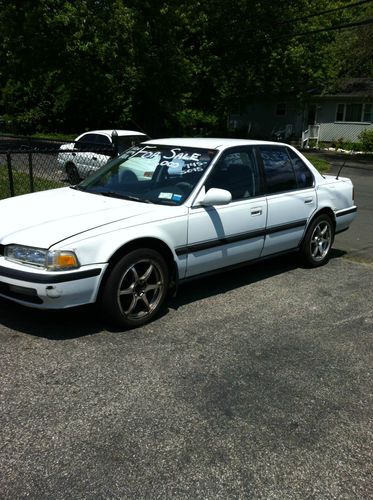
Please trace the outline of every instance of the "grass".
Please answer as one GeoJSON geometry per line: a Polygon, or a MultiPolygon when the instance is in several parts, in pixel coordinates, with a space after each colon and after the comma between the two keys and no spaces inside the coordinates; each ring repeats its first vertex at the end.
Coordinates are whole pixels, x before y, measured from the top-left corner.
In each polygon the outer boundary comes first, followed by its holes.
{"type": "Polygon", "coordinates": [[[309,153],[304,154],[305,157],[311,162],[320,173],[326,173],[330,171],[331,165],[327,160],[323,159],[320,158],[309,153]]]}
{"type": "MultiPolygon", "coordinates": [[[[29,175],[26,173],[13,170],[14,191],[16,195],[26,194],[30,192],[29,175]]],[[[65,186],[65,184],[61,182],[45,179],[38,177],[34,177],[34,191],[39,191],[61,187],[65,186]]],[[[11,194],[10,193],[7,166],[0,166],[0,199],[8,198],[11,194]]]]}
{"type": "Polygon", "coordinates": [[[72,134],[52,133],[36,133],[30,136],[33,138],[46,139],[52,139],[66,141],[73,141],[79,134],[72,135],[72,134]]]}

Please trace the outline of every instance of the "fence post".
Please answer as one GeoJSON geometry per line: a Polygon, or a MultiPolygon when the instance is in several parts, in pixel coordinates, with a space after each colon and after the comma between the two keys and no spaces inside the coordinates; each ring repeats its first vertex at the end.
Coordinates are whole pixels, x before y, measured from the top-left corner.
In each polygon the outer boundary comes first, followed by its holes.
{"type": "Polygon", "coordinates": [[[6,157],[7,157],[7,161],[8,177],[9,182],[10,196],[13,197],[15,196],[14,188],[14,184],[12,168],[11,160],[11,156],[9,152],[7,152],[6,157]]]}
{"type": "Polygon", "coordinates": [[[112,133],[111,138],[112,136],[113,152],[113,157],[117,157],[118,155],[118,134],[116,130],[113,130],[112,133]]]}
{"type": "Polygon", "coordinates": [[[34,186],[33,169],[32,154],[30,151],[28,154],[29,173],[29,180],[30,192],[34,192],[34,186]]]}

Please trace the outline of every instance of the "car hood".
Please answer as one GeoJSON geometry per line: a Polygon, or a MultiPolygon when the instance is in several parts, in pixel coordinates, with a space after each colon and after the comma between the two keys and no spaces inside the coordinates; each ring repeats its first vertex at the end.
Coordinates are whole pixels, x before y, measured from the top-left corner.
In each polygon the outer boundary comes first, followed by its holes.
{"type": "Polygon", "coordinates": [[[158,205],[152,205],[91,194],[68,188],[61,188],[7,199],[0,202],[0,243],[4,245],[14,243],[43,248],[48,248],[54,244],[67,238],[119,220],[128,220],[128,225],[136,224],[135,219],[152,212],[152,220],[160,208],[165,208],[158,205]]]}

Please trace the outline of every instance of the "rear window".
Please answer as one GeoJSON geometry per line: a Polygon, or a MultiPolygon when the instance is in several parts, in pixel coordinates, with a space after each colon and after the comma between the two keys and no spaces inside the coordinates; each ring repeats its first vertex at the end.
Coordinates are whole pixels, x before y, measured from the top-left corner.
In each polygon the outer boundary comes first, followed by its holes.
{"type": "Polygon", "coordinates": [[[310,170],[300,157],[292,150],[290,148],[286,148],[291,159],[294,170],[296,177],[297,183],[299,188],[305,188],[312,187],[314,180],[312,172],[310,170]]]}

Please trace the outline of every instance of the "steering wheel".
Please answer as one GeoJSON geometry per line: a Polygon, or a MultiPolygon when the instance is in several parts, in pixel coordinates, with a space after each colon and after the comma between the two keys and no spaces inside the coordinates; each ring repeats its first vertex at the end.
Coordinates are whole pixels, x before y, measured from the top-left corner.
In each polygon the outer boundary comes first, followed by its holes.
{"type": "Polygon", "coordinates": [[[189,195],[193,187],[192,184],[191,184],[187,182],[183,181],[175,184],[175,187],[178,187],[184,194],[189,195]]]}
{"type": "Polygon", "coordinates": [[[139,180],[138,179],[135,173],[129,170],[126,170],[120,174],[120,178],[121,182],[128,183],[135,183],[139,180]]]}

